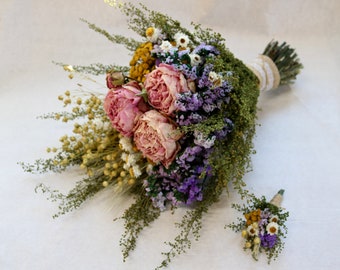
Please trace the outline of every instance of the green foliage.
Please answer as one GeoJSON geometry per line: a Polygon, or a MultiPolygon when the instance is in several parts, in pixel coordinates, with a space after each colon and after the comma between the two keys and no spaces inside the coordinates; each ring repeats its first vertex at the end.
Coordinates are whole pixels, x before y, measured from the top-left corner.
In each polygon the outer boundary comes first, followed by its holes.
{"type": "Polygon", "coordinates": [[[137,240],[142,230],[159,217],[160,213],[159,209],[152,206],[152,203],[149,197],[146,197],[144,190],[140,190],[139,195],[135,202],[126,210],[120,219],[124,219],[124,224],[125,230],[120,240],[120,245],[122,249],[123,256],[124,262],[130,254],[130,252],[134,250],[136,246],[137,240]]]}
{"type": "Polygon", "coordinates": [[[53,215],[53,219],[58,217],[74,210],[78,208],[87,200],[92,197],[98,192],[104,188],[102,184],[103,180],[103,175],[100,176],[90,177],[86,178],[81,181],[77,182],[74,188],[65,195],[57,190],[52,190],[47,186],[41,183],[36,187],[35,191],[45,193],[49,196],[47,199],[53,202],[59,202],[58,209],[59,209],[57,213],[53,215]]]}
{"type": "Polygon", "coordinates": [[[122,11],[128,19],[128,24],[129,28],[144,38],[146,29],[150,27],[154,27],[162,30],[162,32],[166,35],[168,39],[172,39],[177,32],[181,32],[187,35],[192,42],[196,45],[198,44],[198,40],[195,35],[189,30],[181,26],[180,22],[166,15],[156,11],[150,10],[144,5],[140,3],[139,5],[140,7],[135,6],[131,3],[127,3],[120,7],[122,11]]]}
{"type": "Polygon", "coordinates": [[[172,260],[175,256],[186,252],[187,250],[191,248],[192,242],[192,238],[197,241],[199,240],[200,236],[200,231],[202,227],[202,221],[203,213],[208,211],[207,205],[197,206],[194,210],[189,210],[183,217],[181,223],[175,223],[176,227],[180,229],[180,233],[176,236],[173,242],[166,242],[165,244],[171,248],[168,252],[162,252],[162,254],[165,258],[161,263],[155,270],[158,270],[162,268],[167,267],[172,260]]]}
{"type": "MultiPolygon", "coordinates": [[[[129,71],[129,67],[124,66],[112,65],[106,65],[99,63],[94,63],[96,64],[85,65],[87,66],[77,65],[72,65],[72,69],[76,72],[81,73],[94,75],[96,76],[105,74],[110,70],[114,70],[122,72],[127,72],[129,71]]],[[[67,64],[59,62],[52,62],[55,64],[62,67],[67,66],[67,64]]]]}
{"type": "Polygon", "coordinates": [[[103,35],[110,41],[116,44],[120,44],[124,45],[127,49],[131,51],[135,51],[138,46],[140,46],[141,42],[139,42],[132,38],[128,38],[124,36],[115,34],[110,34],[105,30],[99,27],[92,23],[91,23],[84,19],[80,19],[84,22],[87,23],[90,29],[94,30],[94,31],[103,35]]]}

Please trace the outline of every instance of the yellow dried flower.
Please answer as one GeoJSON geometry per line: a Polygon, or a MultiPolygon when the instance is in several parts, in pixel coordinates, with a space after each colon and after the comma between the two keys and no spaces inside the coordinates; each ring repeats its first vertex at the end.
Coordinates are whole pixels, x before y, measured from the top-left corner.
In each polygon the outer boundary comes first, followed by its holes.
{"type": "Polygon", "coordinates": [[[261,210],[260,209],[256,209],[258,210],[255,210],[251,212],[244,215],[244,216],[246,219],[246,223],[248,226],[254,223],[259,221],[260,219],[261,210]]]}
{"type": "Polygon", "coordinates": [[[119,167],[118,163],[113,163],[112,166],[113,169],[117,169],[119,167]]]}
{"type": "Polygon", "coordinates": [[[115,171],[111,171],[110,176],[112,177],[116,177],[118,175],[117,171],[113,170],[115,171]]]}
{"type": "Polygon", "coordinates": [[[153,27],[150,27],[146,29],[146,36],[149,37],[150,37],[154,34],[155,30],[153,27]]]}
{"type": "Polygon", "coordinates": [[[250,242],[246,242],[245,244],[245,248],[251,248],[252,244],[250,242]]]}
{"type": "Polygon", "coordinates": [[[257,245],[261,243],[261,241],[259,237],[255,237],[253,241],[255,245],[256,244],[257,245]]]}
{"type": "Polygon", "coordinates": [[[135,179],[131,178],[128,180],[128,184],[131,185],[135,184],[135,179]]]}
{"type": "Polygon", "coordinates": [[[154,69],[155,65],[155,58],[152,57],[151,52],[152,48],[152,44],[151,42],[148,42],[141,44],[136,50],[132,59],[130,62],[130,72],[129,76],[133,79],[142,82],[146,81],[145,80],[145,75],[149,73],[150,71],[154,69]]]}
{"type": "Polygon", "coordinates": [[[242,230],[241,234],[243,238],[246,238],[248,234],[246,230],[242,230]]]}

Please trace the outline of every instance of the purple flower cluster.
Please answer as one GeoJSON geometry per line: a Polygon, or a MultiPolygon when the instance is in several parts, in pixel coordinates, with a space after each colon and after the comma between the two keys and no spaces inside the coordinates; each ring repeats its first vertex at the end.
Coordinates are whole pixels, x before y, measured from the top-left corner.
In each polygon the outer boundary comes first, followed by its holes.
{"type": "MultiPolygon", "coordinates": [[[[181,202],[189,205],[195,202],[203,200],[204,189],[213,175],[213,171],[212,167],[209,163],[209,157],[213,153],[216,140],[225,140],[227,135],[231,130],[232,124],[228,117],[220,120],[219,129],[213,131],[208,134],[197,130],[194,132],[187,132],[179,142],[181,146],[181,150],[177,155],[170,167],[166,169],[162,164],[155,165],[152,171],[148,173],[149,177],[145,180],[144,184],[147,195],[151,197],[154,206],[164,210],[166,202],[176,205],[181,202]]],[[[172,66],[183,74],[189,83],[196,85],[190,91],[179,94],[175,104],[176,108],[175,121],[179,127],[199,124],[216,114],[223,116],[222,106],[229,104],[229,94],[231,90],[231,86],[224,78],[226,77],[214,72],[214,65],[207,63],[207,59],[216,57],[219,53],[217,49],[213,46],[202,43],[191,51],[190,49],[180,50],[177,48],[171,47],[165,51],[162,51],[161,46],[155,45],[153,53],[157,60],[155,64],[165,63],[172,66]],[[213,74],[213,78],[209,78],[213,74]]]]}
{"type": "Polygon", "coordinates": [[[263,247],[270,248],[274,247],[278,239],[277,234],[273,234],[273,235],[267,233],[266,230],[266,226],[267,226],[272,215],[272,214],[268,208],[265,209],[260,212],[260,219],[258,223],[259,229],[259,236],[261,240],[261,246],[263,247]]]}
{"type": "Polygon", "coordinates": [[[203,194],[204,182],[212,176],[212,169],[208,162],[208,158],[212,150],[197,146],[186,147],[184,151],[177,157],[172,167],[173,168],[166,169],[161,165],[155,166],[149,177],[144,184],[148,195],[151,196],[154,206],[163,209],[165,200],[170,201],[172,205],[176,205],[180,202],[184,202],[185,204],[189,205],[196,201],[199,201],[203,199],[203,194]]]}
{"type": "Polygon", "coordinates": [[[269,248],[273,248],[275,245],[277,241],[277,237],[278,238],[276,234],[271,235],[266,233],[264,234],[259,234],[259,236],[261,240],[261,246],[264,247],[269,248]]]}
{"type": "Polygon", "coordinates": [[[220,87],[212,88],[208,87],[212,83],[202,77],[200,80],[201,85],[207,90],[203,91],[194,92],[188,92],[181,94],[179,94],[175,104],[178,111],[176,115],[176,121],[179,126],[185,126],[199,123],[205,120],[210,116],[217,110],[221,110],[222,104],[227,104],[230,99],[229,94],[231,90],[231,86],[227,82],[223,82],[220,87]]]}
{"type": "Polygon", "coordinates": [[[208,56],[219,55],[219,51],[213,46],[211,45],[207,45],[206,43],[202,43],[196,47],[193,51],[193,53],[204,56],[208,56]]]}
{"type": "Polygon", "coordinates": [[[149,177],[144,181],[144,186],[148,196],[150,196],[154,206],[163,210],[165,209],[165,202],[170,201],[172,205],[176,206],[179,202],[174,194],[180,185],[181,181],[181,176],[174,171],[166,170],[162,165],[154,166],[154,169],[149,173],[149,177]]]}

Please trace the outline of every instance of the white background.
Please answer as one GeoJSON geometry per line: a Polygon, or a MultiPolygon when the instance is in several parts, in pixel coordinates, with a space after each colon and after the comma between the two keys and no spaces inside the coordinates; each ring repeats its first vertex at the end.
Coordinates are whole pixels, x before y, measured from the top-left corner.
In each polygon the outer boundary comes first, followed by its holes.
{"type": "MultiPolygon", "coordinates": [[[[191,20],[220,32],[226,38],[227,46],[238,58],[250,63],[272,38],[289,42],[297,51],[305,67],[294,85],[260,95],[257,134],[254,141],[257,154],[253,156],[253,171],[245,176],[249,189],[256,194],[270,197],[282,187],[286,190],[283,206],[290,211],[288,236],[285,249],[277,261],[268,266],[263,255],[258,263],[242,250],[242,241],[240,236],[229,230],[224,229],[224,225],[234,221],[237,214],[230,207],[230,203],[239,201],[237,195],[232,191],[221,199],[204,218],[200,241],[194,243],[189,253],[176,257],[168,269],[184,270],[193,269],[340,269],[340,263],[340,204],[339,200],[340,180],[339,152],[340,148],[340,1],[321,1],[219,0],[173,0],[169,1],[142,1],[150,7],[165,12],[189,26],[191,20]]],[[[1,0],[0,5],[0,239],[0,269],[10,270],[23,269],[153,269],[161,260],[160,252],[168,249],[162,242],[172,240],[176,233],[174,222],[179,220],[184,211],[180,208],[174,216],[167,212],[143,232],[135,250],[126,263],[122,263],[119,241],[123,228],[122,222],[112,222],[132,201],[128,199],[118,201],[108,189],[97,195],[77,211],[55,220],[51,218],[57,208],[42,195],[33,193],[35,185],[42,182],[66,192],[81,176],[76,170],[60,175],[31,175],[23,172],[16,163],[20,161],[31,162],[40,157],[47,157],[45,147],[58,145],[58,138],[70,130],[68,126],[52,121],[35,119],[40,114],[63,109],[56,97],[65,91],[75,89],[78,79],[70,80],[62,69],[52,64],[52,60],[73,64],[112,63],[126,65],[130,57],[124,49],[109,42],[102,36],[90,30],[78,18],[84,18],[113,33],[129,35],[123,15],[100,0],[47,1],[43,0],[1,0]]],[[[103,78],[98,78],[97,91],[106,91],[103,78]]]]}

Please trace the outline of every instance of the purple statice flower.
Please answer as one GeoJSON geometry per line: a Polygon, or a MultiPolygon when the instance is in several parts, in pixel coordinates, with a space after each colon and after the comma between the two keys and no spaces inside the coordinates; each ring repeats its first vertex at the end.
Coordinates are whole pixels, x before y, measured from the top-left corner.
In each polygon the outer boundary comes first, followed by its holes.
{"type": "Polygon", "coordinates": [[[186,64],[173,64],[174,68],[177,70],[182,72],[188,80],[195,81],[197,78],[197,67],[195,66],[190,66],[186,64]]]}
{"type": "Polygon", "coordinates": [[[145,189],[146,193],[151,199],[154,206],[159,208],[164,211],[165,207],[165,203],[169,200],[173,206],[177,205],[178,203],[177,199],[175,198],[174,193],[178,188],[180,184],[181,176],[174,170],[166,170],[163,165],[159,165],[154,167],[151,171],[148,172],[149,176],[144,182],[143,185],[145,189]]]}
{"type": "Polygon", "coordinates": [[[209,79],[209,74],[213,69],[213,65],[211,64],[206,64],[204,67],[201,77],[199,78],[197,86],[201,89],[208,88],[212,87],[212,83],[209,79]]]}
{"type": "Polygon", "coordinates": [[[190,163],[194,161],[201,153],[203,150],[203,148],[199,146],[195,146],[191,147],[187,147],[181,155],[176,158],[176,163],[182,168],[187,169],[190,167],[190,163]]]}
{"type": "Polygon", "coordinates": [[[266,227],[269,222],[269,218],[271,215],[271,213],[269,209],[267,208],[263,210],[262,210],[260,214],[260,219],[258,223],[260,232],[261,234],[265,234],[266,230],[266,227]]]}
{"type": "Polygon", "coordinates": [[[225,126],[221,130],[217,130],[214,132],[214,136],[215,134],[217,140],[221,140],[226,138],[227,134],[231,132],[233,128],[233,124],[231,120],[227,118],[224,119],[225,126]]]}
{"type": "Polygon", "coordinates": [[[178,166],[178,173],[180,173],[184,179],[182,183],[178,187],[177,191],[183,194],[185,203],[189,205],[196,201],[201,201],[203,198],[203,192],[204,182],[212,176],[212,168],[209,164],[208,159],[212,151],[212,148],[208,149],[195,145],[197,146],[187,147],[181,155],[176,159],[176,163],[178,166]],[[202,177],[202,173],[205,173],[204,177],[202,177]]]}
{"type": "Polygon", "coordinates": [[[267,248],[273,248],[277,242],[277,238],[278,239],[276,234],[271,235],[266,233],[262,234],[260,232],[259,236],[261,240],[261,246],[267,248]]]}
{"type": "Polygon", "coordinates": [[[171,191],[167,193],[166,197],[169,202],[174,206],[176,206],[180,203],[176,197],[173,191],[171,191]]]}
{"type": "Polygon", "coordinates": [[[193,51],[192,53],[193,53],[204,56],[211,55],[209,54],[218,55],[219,53],[219,52],[215,47],[211,45],[207,45],[206,43],[202,43],[196,47],[193,51]]]}
{"type": "Polygon", "coordinates": [[[162,211],[163,211],[167,208],[165,206],[166,196],[165,198],[162,192],[159,192],[157,196],[158,197],[152,197],[151,199],[154,207],[158,208],[162,211]]]}
{"type": "Polygon", "coordinates": [[[217,108],[217,105],[213,104],[205,103],[202,107],[205,112],[208,113],[212,112],[213,111],[217,108]]]}
{"type": "Polygon", "coordinates": [[[192,124],[196,124],[201,122],[208,118],[206,117],[208,116],[201,115],[195,112],[193,112],[186,115],[186,116],[182,114],[178,114],[176,117],[176,123],[180,126],[187,126],[192,124]]]}
{"type": "Polygon", "coordinates": [[[152,54],[157,55],[162,53],[163,52],[159,45],[161,44],[155,44],[154,43],[153,48],[151,51],[152,54]]]}
{"type": "Polygon", "coordinates": [[[178,111],[186,112],[187,111],[198,111],[201,107],[203,103],[202,97],[197,93],[189,92],[184,92],[186,93],[179,94],[177,95],[177,99],[175,105],[178,111]]]}
{"type": "Polygon", "coordinates": [[[189,54],[190,52],[190,50],[188,49],[184,50],[180,50],[178,53],[178,57],[181,58],[184,56],[189,54]]]}
{"type": "Polygon", "coordinates": [[[178,191],[182,193],[187,194],[188,197],[186,201],[186,204],[189,205],[196,201],[200,201],[203,199],[202,188],[199,184],[199,182],[202,180],[198,179],[195,175],[192,175],[192,176],[184,180],[180,187],[179,185],[178,191]]]}

